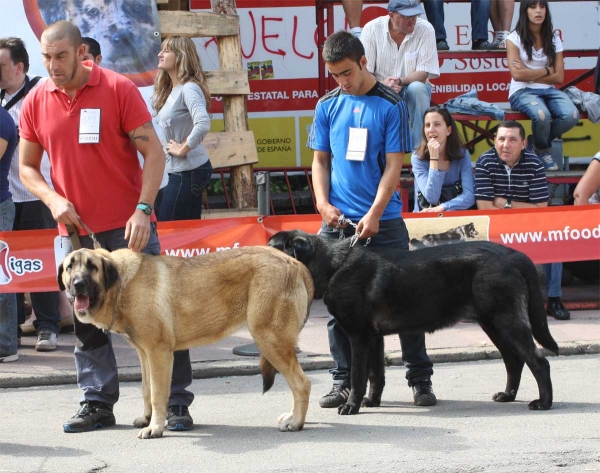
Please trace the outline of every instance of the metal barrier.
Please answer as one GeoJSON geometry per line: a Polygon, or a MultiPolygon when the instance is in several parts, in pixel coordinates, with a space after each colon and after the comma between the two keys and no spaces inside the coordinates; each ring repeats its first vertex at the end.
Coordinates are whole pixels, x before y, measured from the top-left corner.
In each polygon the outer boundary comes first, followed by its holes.
{"type": "MultiPolygon", "coordinates": [[[[278,207],[275,202],[284,201],[290,203],[292,213],[296,215],[298,211],[295,200],[294,192],[291,185],[290,176],[303,176],[306,180],[309,194],[311,200],[313,213],[317,213],[316,204],[311,176],[311,167],[295,167],[291,168],[283,167],[257,167],[253,169],[255,174],[269,172],[271,182],[273,182],[273,178],[279,177],[283,177],[287,191],[283,193],[283,197],[280,193],[269,192],[269,204],[272,215],[277,215],[277,211],[278,207]]],[[[227,209],[231,209],[231,202],[226,181],[229,176],[229,168],[222,168],[213,171],[213,176],[218,175],[223,187],[225,204],[227,209]]],[[[206,209],[210,209],[210,203],[208,199],[204,199],[204,205],[206,209]]]]}
{"type": "MultiPolygon", "coordinates": [[[[302,176],[306,179],[308,190],[312,204],[312,213],[318,213],[312,182],[311,167],[266,167],[253,169],[255,174],[268,172],[272,183],[274,177],[283,177],[287,190],[283,193],[276,193],[268,192],[270,211],[270,215],[278,215],[277,209],[291,207],[292,214],[297,215],[298,209],[295,201],[298,196],[293,195],[302,191],[293,191],[290,180],[290,176],[302,176]],[[289,202],[289,205],[276,205],[277,202],[289,202]]],[[[410,197],[413,191],[414,178],[412,177],[410,165],[404,165],[397,188],[404,206],[402,211],[410,213],[410,197]]],[[[572,170],[570,171],[557,171],[548,173],[547,180],[549,184],[558,185],[577,184],[584,172],[583,170],[572,170]]],[[[231,202],[227,188],[228,168],[224,168],[213,171],[213,176],[218,175],[224,190],[224,199],[227,210],[231,208],[231,202]]],[[[211,208],[208,199],[204,199],[204,207],[207,209],[211,208]]],[[[279,215],[289,213],[285,211],[279,213],[279,215]]]]}

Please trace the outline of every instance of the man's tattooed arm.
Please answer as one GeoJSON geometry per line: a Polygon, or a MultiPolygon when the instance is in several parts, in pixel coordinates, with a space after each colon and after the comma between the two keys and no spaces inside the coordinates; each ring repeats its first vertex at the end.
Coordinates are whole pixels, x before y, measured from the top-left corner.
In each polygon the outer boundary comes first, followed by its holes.
{"type": "Polygon", "coordinates": [[[135,145],[136,140],[140,140],[144,142],[148,142],[149,140],[148,130],[153,129],[153,125],[151,121],[150,121],[135,129],[128,133],[129,136],[135,145]]]}

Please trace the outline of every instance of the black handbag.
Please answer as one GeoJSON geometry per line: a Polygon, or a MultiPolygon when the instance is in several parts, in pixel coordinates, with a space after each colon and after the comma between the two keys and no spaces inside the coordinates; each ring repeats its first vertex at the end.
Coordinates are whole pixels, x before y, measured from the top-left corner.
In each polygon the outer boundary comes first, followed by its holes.
{"type": "Polygon", "coordinates": [[[442,203],[452,200],[463,192],[463,189],[460,181],[456,181],[454,184],[450,185],[442,186],[442,189],[439,202],[435,204],[430,204],[425,198],[419,190],[417,196],[419,207],[422,209],[429,208],[437,206],[442,203]]]}

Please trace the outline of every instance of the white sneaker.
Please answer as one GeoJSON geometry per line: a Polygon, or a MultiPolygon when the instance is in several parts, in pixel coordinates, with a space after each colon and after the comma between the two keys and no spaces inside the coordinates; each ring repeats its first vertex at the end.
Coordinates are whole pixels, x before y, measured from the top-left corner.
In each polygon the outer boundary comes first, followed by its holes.
{"type": "Polygon", "coordinates": [[[18,359],[18,354],[12,354],[14,355],[0,356],[0,363],[4,363],[17,361],[18,359]]]}
{"type": "Polygon", "coordinates": [[[40,352],[43,352],[56,350],[57,344],[57,335],[53,332],[46,330],[41,330],[38,335],[38,340],[35,349],[40,352]]]}
{"type": "Polygon", "coordinates": [[[502,49],[505,50],[506,48],[506,40],[510,33],[509,31],[499,31],[495,39],[496,42],[497,40],[498,48],[498,49],[502,49]]]}

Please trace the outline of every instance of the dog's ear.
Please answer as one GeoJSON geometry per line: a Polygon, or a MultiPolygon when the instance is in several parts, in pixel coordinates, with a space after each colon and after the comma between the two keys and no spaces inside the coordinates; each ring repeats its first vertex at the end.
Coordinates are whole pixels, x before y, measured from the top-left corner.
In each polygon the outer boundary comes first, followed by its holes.
{"type": "Polygon", "coordinates": [[[108,258],[102,257],[103,268],[104,280],[104,286],[105,290],[109,289],[118,281],[119,275],[118,271],[116,267],[108,258]]]}
{"type": "Polygon", "coordinates": [[[290,245],[293,249],[294,257],[298,260],[304,263],[309,262],[312,258],[314,254],[314,248],[311,240],[305,236],[297,236],[293,238],[290,245]]]}
{"type": "Polygon", "coordinates": [[[60,291],[64,291],[66,288],[62,280],[62,276],[64,271],[64,261],[63,259],[63,263],[60,264],[58,269],[57,280],[59,288],[60,291]]]}
{"type": "Polygon", "coordinates": [[[270,238],[267,245],[271,247],[275,248],[279,250],[284,251],[285,247],[285,241],[287,232],[279,232],[270,237],[270,238]]]}

